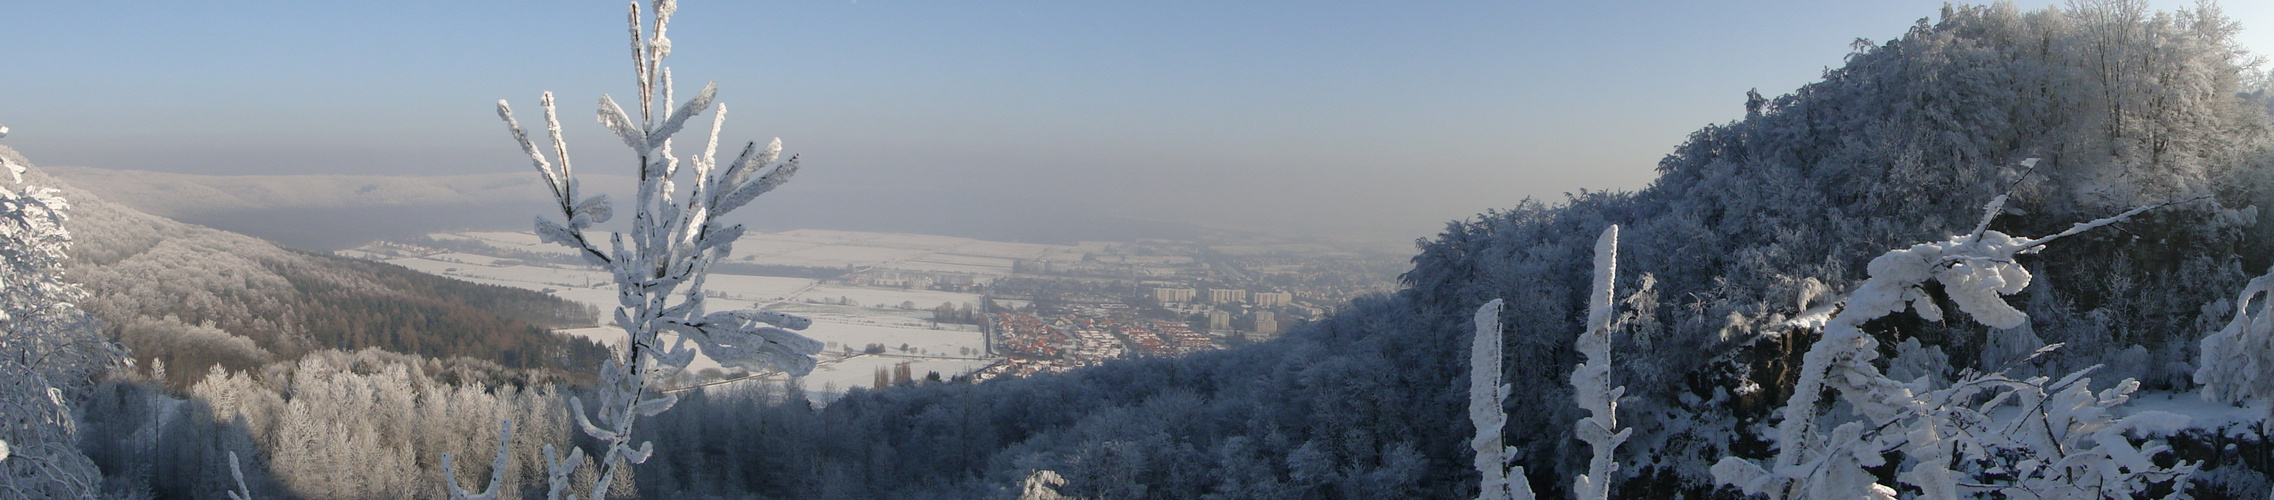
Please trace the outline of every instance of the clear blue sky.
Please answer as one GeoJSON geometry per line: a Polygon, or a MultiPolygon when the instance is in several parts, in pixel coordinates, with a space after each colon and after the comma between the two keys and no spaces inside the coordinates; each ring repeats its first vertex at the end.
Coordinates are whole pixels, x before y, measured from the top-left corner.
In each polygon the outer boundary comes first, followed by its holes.
{"type": "MultiPolygon", "coordinates": [[[[1576,2],[1101,2],[929,1],[743,2],[692,0],[671,27],[678,50],[671,61],[685,94],[714,79],[730,108],[728,140],[783,138],[809,165],[786,197],[856,211],[877,197],[1001,200],[1089,213],[1409,240],[1434,233],[1443,221],[1579,189],[1634,189],[1648,182],[1655,162],[1690,131],[1740,117],[1744,90],[1786,93],[1840,62],[1854,38],[1889,39],[1942,6],[1934,1],[1576,2]]],[[[203,173],[305,173],[426,174],[527,171],[491,110],[498,98],[532,110],[540,90],[559,94],[582,168],[603,168],[622,151],[588,117],[599,94],[632,95],[622,2],[580,1],[508,2],[3,2],[0,12],[0,122],[15,129],[5,142],[43,164],[203,173]]],[[[2245,44],[2267,52],[2274,6],[2228,1],[2227,13],[2246,25],[2245,44]]]]}

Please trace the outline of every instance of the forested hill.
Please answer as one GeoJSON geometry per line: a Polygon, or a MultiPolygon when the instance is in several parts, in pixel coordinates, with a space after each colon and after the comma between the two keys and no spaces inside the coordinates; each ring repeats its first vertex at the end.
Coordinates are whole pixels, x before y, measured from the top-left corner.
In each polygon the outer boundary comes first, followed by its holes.
{"type": "MultiPolygon", "coordinates": [[[[549,327],[594,325],[598,314],[589,307],[530,291],[458,281],[389,265],[292,250],[248,236],[153,216],[104,200],[35,169],[25,173],[25,185],[59,187],[72,205],[67,226],[74,238],[67,275],[90,293],[79,305],[102,320],[105,334],[124,343],[142,365],[164,359],[170,384],[182,388],[201,379],[213,364],[241,371],[323,349],[351,350],[368,347],[441,359],[460,357],[496,362],[508,368],[587,374],[607,352],[592,342],[551,333],[549,327]]],[[[13,151],[0,147],[16,164],[31,165],[13,151]]]]}
{"type": "Polygon", "coordinates": [[[2197,340],[2227,321],[2230,298],[2274,259],[2259,208],[2271,202],[2266,84],[2245,69],[2230,39],[2239,27],[2210,9],[2152,14],[2138,2],[2088,2],[2080,6],[2023,12],[2010,5],[1952,6],[1884,44],[1865,42],[1821,80],[1782,97],[1731,96],[1746,118],[1701,129],[1664,158],[1655,183],[1639,192],[1586,193],[1555,203],[1528,200],[1461,222],[1421,244],[1402,292],[1356,301],[1332,317],[1263,345],[1172,360],[1138,360],[1065,375],[971,385],[940,384],[855,393],[818,411],[768,405],[764,426],[739,427],[728,416],[756,403],[696,398],[659,417],[655,431],[667,439],[746,431],[762,447],[671,454],[640,475],[643,491],[737,488],[780,497],[831,491],[845,498],[1000,494],[1034,469],[1054,470],[1066,478],[1062,493],[1089,498],[1193,497],[1450,498],[1477,494],[1466,411],[1471,313],[1488,299],[1506,298],[1506,365],[1513,386],[1506,437],[1544,496],[1560,496],[1588,454],[1569,429],[1582,416],[1564,380],[1579,360],[1570,343],[1581,330],[1594,236],[1611,224],[1622,224],[1620,326],[1612,373],[1630,391],[1619,416],[1637,435],[1619,449],[1618,497],[1643,498],[1716,491],[1707,468],[1723,456],[1763,457],[1769,446],[1754,434],[1784,399],[1809,338],[1781,324],[1804,309],[1831,302],[1858,283],[1871,256],[1970,230],[1994,195],[2011,192],[2013,209],[1989,227],[2016,235],[2042,235],[2139,205],[2196,199],[2057,243],[2021,260],[2039,279],[2012,301],[2030,314],[2031,326],[1996,332],[1958,316],[1939,324],[1906,314],[1870,325],[1910,376],[1949,377],[1960,369],[2002,366],[2051,342],[2067,346],[2017,368],[2018,374],[2062,373],[2098,363],[2097,385],[2135,376],[2152,388],[2187,388],[2197,340]],[[722,472],[687,465],[751,454],[752,469],[722,472]]]}
{"type": "Polygon", "coordinates": [[[1908,314],[1878,325],[1883,354],[1922,374],[1948,378],[1965,369],[1994,370],[2053,342],[2065,347],[2014,371],[2019,375],[2064,374],[2099,363],[2098,385],[2136,377],[2151,389],[2189,389],[2198,340],[2227,323],[2235,294],[2274,260],[2274,242],[2259,211],[2273,200],[2266,81],[2244,69],[2230,38],[2239,27],[2210,9],[2154,14],[2136,2],[2095,2],[2072,8],[2022,12],[2011,6],[1953,6],[1883,45],[1863,43],[1822,80],[1775,99],[1747,95],[1745,120],[1700,129],[1658,164],[1659,178],[1639,193],[1587,193],[1555,206],[1532,201],[1457,224],[1424,245],[1397,301],[1438,335],[1461,335],[1467,313],[1491,298],[1508,298],[1509,363],[1520,391],[1511,405],[1510,442],[1524,451],[1535,480],[1570,477],[1586,454],[1567,424],[1582,417],[1562,380],[1577,361],[1570,345],[1582,323],[1593,237],[1610,224],[1621,224],[1620,268],[1628,315],[1614,370],[1630,391],[1621,419],[1639,426],[1630,448],[1660,450],[1630,461],[1629,474],[1668,474],[1656,484],[1709,484],[1712,456],[1766,453],[1740,435],[1784,400],[1810,338],[1789,338],[1783,319],[1837,299],[1865,277],[1865,263],[1886,251],[1970,231],[1993,196],[2012,192],[2011,209],[1988,228],[2016,235],[2044,235],[2137,206],[2206,198],[2153,211],[2118,226],[2065,239],[2021,261],[2037,279],[2012,301],[2031,317],[2022,328],[1997,331],[1961,317],[1933,323],[1908,314]],[[1897,356],[1898,345],[1914,338],[1916,351],[1897,356]]]}

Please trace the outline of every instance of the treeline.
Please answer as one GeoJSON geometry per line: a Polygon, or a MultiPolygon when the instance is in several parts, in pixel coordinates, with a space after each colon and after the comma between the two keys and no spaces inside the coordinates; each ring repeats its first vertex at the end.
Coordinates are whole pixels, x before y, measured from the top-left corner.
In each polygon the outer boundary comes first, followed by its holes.
{"type": "Polygon", "coordinates": [[[568,374],[587,375],[610,354],[606,347],[588,340],[553,333],[547,328],[595,325],[597,312],[593,307],[530,291],[494,285],[472,283],[426,274],[389,264],[313,255],[308,256],[337,266],[343,272],[361,273],[388,291],[383,294],[346,286],[338,281],[286,274],[303,299],[296,309],[308,312],[299,317],[310,336],[325,348],[354,350],[369,347],[436,358],[467,357],[492,361],[512,369],[558,369],[568,374]]]}
{"type": "Polygon", "coordinates": [[[932,321],[938,323],[965,324],[981,324],[984,320],[983,312],[974,307],[971,303],[964,303],[960,305],[944,302],[938,306],[932,308],[932,321]]]}

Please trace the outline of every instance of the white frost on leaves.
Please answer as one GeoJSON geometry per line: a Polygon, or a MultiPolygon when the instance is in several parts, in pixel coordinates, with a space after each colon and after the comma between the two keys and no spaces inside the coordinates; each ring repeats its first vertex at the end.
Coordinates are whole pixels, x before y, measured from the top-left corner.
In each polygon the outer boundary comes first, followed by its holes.
{"type": "Polygon", "coordinates": [[[1923,286],[1929,279],[1939,282],[1953,302],[1978,321],[2000,329],[2024,326],[2028,317],[2002,299],[2027,287],[2031,276],[2013,260],[2016,255],[2033,252],[2056,239],[2123,220],[2155,206],[2075,225],[2060,234],[2037,238],[2017,238],[1986,228],[2006,202],[2002,195],[1986,205],[1983,221],[1969,234],[1889,252],[1870,262],[1868,280],[1850,295],[1837,315],[1805,323],[1822,324],[1823,335],[1805,355],[1802,370],[1774,436],[1779,452],[1767,465],[1727,456],[1710,469],[1718,482],[1775,498],[1895,498],[1897,491],[1865,469],[1885,465],[1885,453],[1898,452],[1907,457],[1896,479],[1920,490],[1927,499],[1992,492],[2026,498],[2125,498],[2145,491],[2151,483],[2182,480],[2200,464],[2181,463],[2169,468],[2158,467],[2147,459],[2168,449],[2157,443],[2135,449],[2124,432],[2163,433],[2185,423],[2185,417],[2161,412],[2143,412],[2117,420],[2106,409],[2125,402],[2138,383],[2128,379],[2109,390],[2092,394],[2083,370],[2050,384],[2042,377],[2016,381],[2000,373],[1972,374],[1937,391],[1929,376],[1906,382],[1887,377],[1877,368],[1878,342],[1860,327],[1867,322],[1908,309],[1931,321],[1943,316],[1923,286]],[[1836,391],[1854,419],[1842,422],[1819,413],[1827,389],[1836,391]],[[2014,409],[1993,411],[2010,403],[2014,409]]]}
{"type": "Polygon", "coordinates": [[[2193,374],[2194,383],[2201,384],[2201,397],[2208,401],[2226,403],[2246,403],[2262,406],[2274,401],[2274,314],[2269,314],[2269,299],[2274,297],[2274,269],[2270,269],[2269,274],[2252,279],[2238,296],[2233,317],[2224,328],[2200,341],[2202,366],[2193,374]]]}
{"type": "Polygon", "coordinates": [[[1055,488],[1065,485],[1065,479],[1054,471],[1048,470],[1037,470],[1022,481],[1021,492],[1017,500],[1067,500],[1071,498],[1060,494],[1055,488]]]}
{"type": "MultiPolygon", "coordinates": [[[[671,137],[714,104],[715,83],[674,106],[670,70],[662,65],[672,47],[665,28],[676,7],[672,0],[652,0],[653,24],[645,39],[637,3],[628,14],[640,94],[636,119],[609,96],[601,97],[597,120],[617,135],[638,159],[638,185],[630,233],[608,234],[605,248],[588,230],[613,218],[612,202],[604,196],[581,197],[550,92],[540,98],[554,163],[520,125],[508,105],[500,100],[497,112],[552,192],[562,216],[561,222],[539,216],[534,229],[542,241],[571,247],[587,261],[610,271],[618,285],[619,303],[612,316],[629,336],[623,357],[603,363],[591,414],[579,398],[569,399],[576,423],[585,433],[601,442],[600,475],[588,498],[602,498],[621,467],[644,462],[653,452],[652,442],[631,446],[633,424],[640,416],[654,416],[676,405],[677,397],[650,389],[650,384],[685,370],[699,351],[724,366],[756,370],[779,369],[794,377],[810,373],[822,343],[794,332],[811,324],[804,318],[764,311],[706,312],[703,287],[709,264],[726,257],[744,227],[722,222],[722,216],[787,181],[798,170],[797,158],[779,161],[779,139],[762,149],[753,141],[728,166],[715,166],[716,137],[723,124],[724,105],[720,105],[702,153],[691,158],[693,174],[687,189],[680,189],[680,159],[672,154],[671,137]]],[[[560,460],[548,447],[549,497],[561,497],[578,465],[586,460],[580,447],[574,447],[560,460]]],[[[454,498],[482,498],[452,483],[454,498]]]]}
{"type": "Polygon", "coordinates": [[[1575,423],[1575,435],[1590,445],[1593,452],[1588,473],[1575,478],[1575,495],[1582,500],[1609,499],[1610,480],[1619,467],[1614,458],[1614,450],[1631,435],[1632,429],[1619,429],[1616,420],[1617,401],[1626,392],[1623,386],[1611,386],[1610,379],[1611,325],[1619,227],[1613,224],[1601,234],[1595,248],[1593,284],[1590,293],[1587,331],[1581,332],[1574,345],[1587,358],[1569,375],[1578,405],[1591,414],[1575,423]]]}
{"type": "MultiPolygon", "coordinates": [[[[1874,319],[1910,308],[1930,321],[1941,321],[1943,313],[1921,286],[1930,279],[1941,283],[1950,299],[1979,322],[1998,328],[2014,328],[2027,321],[2027,315],[2003,301],[2002,296],[2017,293],[2030,284],[2031,274],[2014,261],[2014,256],[2039,249],[2045,240],[2012,237],[2001,232],[1987,230],[1988,215],[1983,224],[1970,234],[1935,243],[1927,243],[1888,252],[1872,260],[1867,267],[1871,279],[1849,297],[1842,315],[1874,319]]],[[[2005,197],[2001,194],[1985,209],[1992,215],[2002,207],[2005,197]]]]}

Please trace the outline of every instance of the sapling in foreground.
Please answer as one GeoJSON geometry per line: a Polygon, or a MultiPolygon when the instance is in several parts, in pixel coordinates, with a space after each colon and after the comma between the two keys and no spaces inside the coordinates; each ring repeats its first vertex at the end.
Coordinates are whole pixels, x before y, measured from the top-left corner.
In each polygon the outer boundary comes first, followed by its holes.
{"type": "MultiPolygon", "coordinates": [[[[600,443],[599,475],[587,498],[603,497],[623,467],[644,462],[654,452],[652,443],[630,443],[635,419],[658,414],[675,405],[676,397],[650,386],[685,369],[699,352],[727,367],[781,370],[797,377],[809,373],[823,344],[793,332],[811,325],[805,318],[765,310],[705,311],[703,284],[710,264],[725,257],[745,227],[726,223],[720,218],[787,181],[799,168],[795,157],[779,162],[780,140],[761,147],[753,141],[723,167],[715,156],[726,107],[718,105],[704,149],[686,159],[692,175],[683,177],[682,160],[672,154],[672,136],[712,106],[716,84],[707,85],[690,99],[674,104],[671,72],[662,63],[673,47],[665,32],[676,6],[671,0],[654,0],[650,6],[653,22],[644,32],[639,6],[634,2],[628,15],[638,87],[637,120],[609,96],[600,98],[598,117],[638,157],[635,208],[629,232],[609,234],[605,245],[593,236],[592,226],[609,221],[615,212],[607,195],[584,196],[573,173],[551,92],[540,98],[552,155],[548,157],[519,124],[509,106],[501,100],[497,109],[549,188],[563,219],[537,218],[535,232],[543,242],[562,244],[613,275],[620,295],[613,322],[628,334],[621,357],[603,363],[591,414],[579,398],[569,399],[577,424],[600,443]]],[[[562,498],[585,455],[580,447],[561,457],[547,445],[548,497],[562,498]]],[[[494,499],[503,475],[494,472],[488,487],[480,493],[466,492],[452,477],[451,492],[457,498],[494,499]]],[[[501,427],[501,440],[510,438],[510,421],[501,427]]]]}

